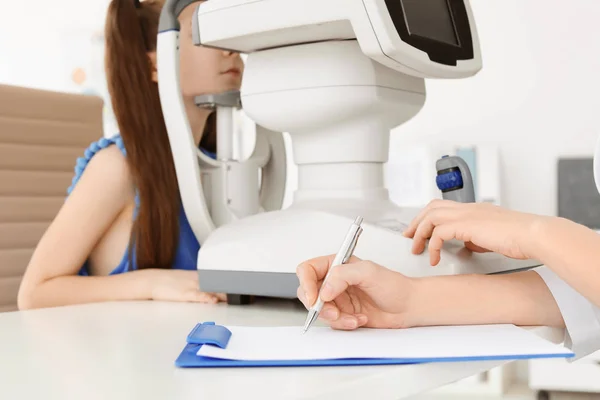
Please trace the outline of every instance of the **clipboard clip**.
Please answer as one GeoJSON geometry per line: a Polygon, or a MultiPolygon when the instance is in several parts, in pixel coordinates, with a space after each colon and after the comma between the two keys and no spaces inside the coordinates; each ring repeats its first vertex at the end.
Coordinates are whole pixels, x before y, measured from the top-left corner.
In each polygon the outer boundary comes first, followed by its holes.
{"type": "Polygon", "coordinates": [[[187,344],[204,345],[213,345],[222,348],[226,348],[230,339],[232,334],[230,330],[223,326],[217,325],[213,322],[198,323],[187,336],[187,344]]]}

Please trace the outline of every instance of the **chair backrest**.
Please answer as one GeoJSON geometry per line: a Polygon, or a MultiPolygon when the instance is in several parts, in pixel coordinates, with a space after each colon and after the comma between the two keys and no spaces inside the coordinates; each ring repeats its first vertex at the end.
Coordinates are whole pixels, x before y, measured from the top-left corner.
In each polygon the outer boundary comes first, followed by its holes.
{"type": "Polygon", "coordinates": [[[17,306],[17,294],[22,277],[36,245],[64,202],[66,191],[71,182],[77,157],[81,156],[90,143],[102,137],[102,123],[103,101],[97,97],[46,91],[12,86],[0,85],[0,312],[15,310],[17,306]]]}

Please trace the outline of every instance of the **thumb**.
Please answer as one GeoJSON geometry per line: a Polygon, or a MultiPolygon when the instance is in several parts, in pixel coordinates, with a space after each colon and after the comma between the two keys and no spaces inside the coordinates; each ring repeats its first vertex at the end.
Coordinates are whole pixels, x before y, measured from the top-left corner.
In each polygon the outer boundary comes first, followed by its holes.
{"type": "Polygon", "coordinates": [[[321,294],[321,299],[325,302],[332,301],[347,290],[350,286],[363,286],[374,282],[376,278],[376,274],[378,266],[372,262],[366,261],[362,261],[357,263],[345,264],[339,265],[333,268],[329,276],[324,282],[321,294]]]}
{"type": "Polygon", "coordinates": [[[470,250],[474,252],[481,253],[491,252],[490,250],[477,245],[472,242],[468,241],[470,242],[465,242],[465,247],[470,250]]]}

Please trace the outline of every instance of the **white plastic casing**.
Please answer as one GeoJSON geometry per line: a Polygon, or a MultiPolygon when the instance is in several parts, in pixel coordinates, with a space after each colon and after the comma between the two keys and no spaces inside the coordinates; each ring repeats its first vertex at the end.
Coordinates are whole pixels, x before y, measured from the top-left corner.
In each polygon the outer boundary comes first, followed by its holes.
{"type": "Polygon", "coordinates": [[[169,99],[169,101],[162,101],[163,112],[174,160],[184,211],[195,235],[201,243],[205,241],[215,228],[209,212],[200,180],[200,170],[196,152],[196,148],[190,126],[188,122],[179,82],[179,31],[172,30],[160,33],[157,39],[158,86],[161,99],[169,99]]]}
{"type": "Polygon", "coordinates": [[[202,45],[229,49],[244,53],[250,53],[266,49],[322,41],[356,39],[365,55],[399,72],[426,78],[462,78],[472,76],[480,70],[482,64],[477,31],[469,2],[465,0],[465,6],[468,16],[473,45],[473,58],[469,60],[459,60],[456,66],[445,65],[431,61],[426,53],[404,42],[399,36],[391,18],[384,0],[220,0],[203,3],[199,8],[197,16],[198,20],[199,35],[202,45]]]}

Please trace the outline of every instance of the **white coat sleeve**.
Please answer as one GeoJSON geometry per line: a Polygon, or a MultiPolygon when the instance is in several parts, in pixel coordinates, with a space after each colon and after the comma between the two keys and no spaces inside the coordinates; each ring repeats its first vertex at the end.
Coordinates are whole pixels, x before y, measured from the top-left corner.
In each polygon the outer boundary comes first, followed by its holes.
{"type": "Polygon", "coordinates": [[[575,290],[564,281],[549,268],[543,266],[534,269],[542,278],[551,292],[559,308],[566,326],[564,345],[568,347],[575,355],[570,361],[574,361],[600,350],[600,308],[596,306],[575,290]]]}

